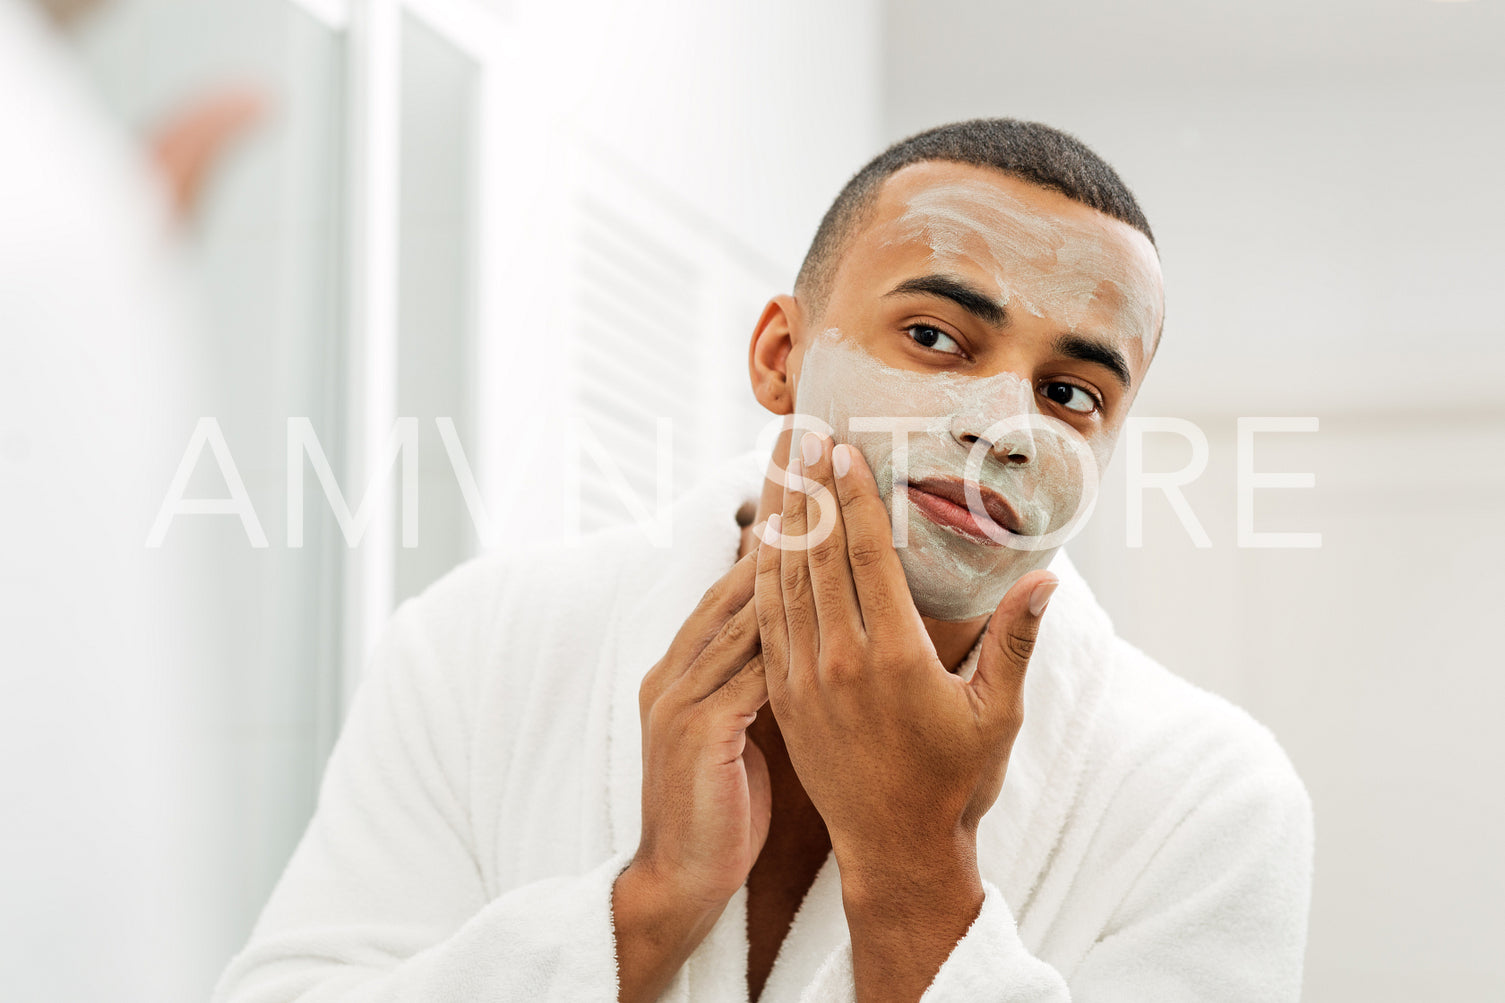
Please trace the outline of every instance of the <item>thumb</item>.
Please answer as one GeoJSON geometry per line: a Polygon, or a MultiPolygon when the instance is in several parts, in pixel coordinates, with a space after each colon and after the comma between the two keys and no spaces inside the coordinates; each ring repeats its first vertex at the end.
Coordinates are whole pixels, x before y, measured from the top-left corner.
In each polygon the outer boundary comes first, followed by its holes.
{"type": "Polygon", "coordinates": [[[1022,695],[1024,680],[1046,606],[1059,583],[1058,577],[1049,571],[1041,570],[1025,575],[1007,592],[988,622],[972,684],[985,705],[1002,716],[1022,717],[1022,695]]]}

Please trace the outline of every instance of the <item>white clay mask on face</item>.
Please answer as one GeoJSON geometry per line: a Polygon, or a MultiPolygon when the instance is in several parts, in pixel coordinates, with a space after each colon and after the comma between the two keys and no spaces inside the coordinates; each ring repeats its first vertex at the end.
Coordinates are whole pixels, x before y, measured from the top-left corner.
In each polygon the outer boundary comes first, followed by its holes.
{"type": "Polygon", "coordinates": [[[928,617],[955,622],[992,613],[1010,587],[1029,571],[1047,566],[1059,546],[1083,524],[1095,500],[1098,468],[1095,454],[1079,433],[1064,422],[1040,413],[1032,384],[1009,372],[986,377],[898,369],[885,364],[831,328],[815,336],[803,357],[795,395],[797,412],[826,422],[835,440],[859,449],[872,471],[893,526],[896,545],[917,610],[928,617]],[[973,485],[970,508],[986,531],[986,539],[947,522],[948,509],[909,487],[971,481],[973,485]],[[1012,528],[989,517],[980,489],[988,488],[1006,503],[1012,528]]]}
{"type": "Polygon", "coordinates": [[[1050,317],[1073,331],[1090,319],[1142,350],[1142,358],[1149,358],[1160,322],[1159,264],[1149,243],[1126,245],[1102,225],[1041,214],[996,185],[982,181],[960,181],[932,186],[909,197],[904,213],[878,234],[882,244],[919,241],[931,247],[931,263],[942,268],[955,261],[983,267],[992,277],[1005,308],[1021,309],[1037,317],[1050,317]]]}

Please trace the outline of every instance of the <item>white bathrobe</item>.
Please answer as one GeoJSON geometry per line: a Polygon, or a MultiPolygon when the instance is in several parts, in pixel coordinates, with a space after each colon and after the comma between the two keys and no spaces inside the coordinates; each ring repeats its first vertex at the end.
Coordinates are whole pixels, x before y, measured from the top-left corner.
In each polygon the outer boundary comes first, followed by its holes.
{"type": "MultiPolygon", "coordinates": [[[[765,457],[749,452],[724,464],[674,505],[673,547],[656,547],[635,527],[613,530],[573,545],[474,558],[398,609],[386,630],[328,765],[316,813],[243,951],[231,961],[216,990],[215,1003],[541,1001],[614,1000],[618,988],[610,892],[637,845],[641,816],[640,684],[705,590],[734,563],[741,532],[733,514],[760,495],[765,457]]],[[[1244,711],[1174,675],[1120,638],[1063,552],[1050,565],[1062,580],[1044,620],[1026,682],[1024,719],[999,798],[979,826],[978,861],[986,896],[980,913],[936,975],[923,1001],[1132,1001],[1216,1003],[1295,1000],[1299,996],[1312,871],[1313,820],[1307,791],[1272,734],[1244,711]]],[[[761,999],[818,1003],[854,999],[851,949],[835,858],[828,856],[779,951],[761,999]]],[[[747,1000],[746,888],[740,889],[661,998],[677,1001],[747,1000]]],[[[961,671],[970,679],[976,648],[961,671]]]]}

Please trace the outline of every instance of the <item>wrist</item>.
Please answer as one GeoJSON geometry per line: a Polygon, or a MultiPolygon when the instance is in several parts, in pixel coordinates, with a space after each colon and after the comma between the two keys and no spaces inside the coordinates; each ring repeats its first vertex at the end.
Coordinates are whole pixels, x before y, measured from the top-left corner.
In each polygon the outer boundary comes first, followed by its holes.
{"type": "Polygon", "coordinates": [[[703,907],[684,901],[643,865],[635,860],[618,875],[612,889],[612,907],[620,1003],[645,1003],[659,998],[676,973],[714,924],[721,910],[708,911],[703,907]]]}
{"type": "Polygon", "coordinates": [[[614,910],[634,932],[661,947],[672,949],[683,944],[696,945],[715,923],[726,906],[726,900],[717,902],[690,893],[645,860],[636,857],[618,876],[613,891],[614,910]]]}
{"type": "Polygon", "coordinates": [[[859,921],[907,923],[918,917],[957,914],[969,911],[975,917],[984,896],[977,864],[975,834],[960,832],[901,847],[845,848],[836,855],[842,881],[843,901],[849,916],[859,921]]]}
{"type": "Polygon", "coordinates": [[[881,1001],[911,1001],[921,998],[980,914],[985,894],[976,864],[975,842],[946,839],[930,846],[925,854],[892,856],[886,860],[875,856],[842,868],[843,902],[851,938],[855,982],[858,999],[881,1001]]]}

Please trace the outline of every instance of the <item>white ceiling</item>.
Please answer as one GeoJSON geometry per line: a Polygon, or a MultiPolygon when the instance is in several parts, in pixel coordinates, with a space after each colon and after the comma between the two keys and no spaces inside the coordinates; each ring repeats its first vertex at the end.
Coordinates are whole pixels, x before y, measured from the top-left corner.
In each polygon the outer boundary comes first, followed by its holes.
{"type": "Polygon", "coordinates": [[[1505,83],[1505,1],[1489,0],[1268,0],[1257,3],[1162,0],[1130,2],[1110,0],[1010,3],[971,0],[887,0],[887,53],[896,86],[935,75],[952,79],[957,86],[999,84],[1045,76],[1087,84],[1227,84],[1295,77],[1307,80],[1427,77],[1465,75],[1505,83]]]}

